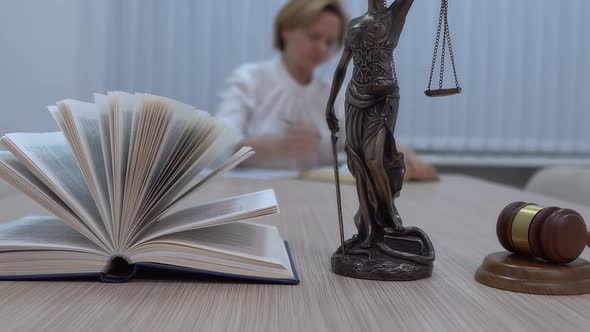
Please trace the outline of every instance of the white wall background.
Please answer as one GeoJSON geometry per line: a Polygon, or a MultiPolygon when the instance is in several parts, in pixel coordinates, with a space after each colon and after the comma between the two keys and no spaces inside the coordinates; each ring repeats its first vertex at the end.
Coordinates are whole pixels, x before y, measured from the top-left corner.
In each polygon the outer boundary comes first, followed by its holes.
{"type": "MultiPolygon", "coordinates": [[[[49,130],[55,128],[44,107],[66,97],[89,99],[93,91],[122,90],[150,92],[169,96],[214,111],[217,97],[226,76],[240,63],[273,57],[270,39],[273,17],[285,0],[185,0],[163,1],[149,0],[101,1],[51,0],[3,0],[0,4],[0,95],[3,105],[0,111],[0,132],[49,130]]],[[[395,136],[421,150],[586,154],[590,153],[590,101],[585,95],[590,83],[590,0],[499,0],[491,1],[451,0],[450,17],[458,68],[464,94],[453,98],[431,99],[424,97],[439,6],[439,0],[416,0],[396,55],[402,95],[401,111],[395,136]]],[[[345,0],[352,17],[366,12],[366,0],[345,0]]],[[[335,59],[320,72],[330,78],[335,59]]]]}
{"type": "Polygon", "coordinates": [[[80,41],[80,17],[81,7],[78,2],[65,0],[47,1],[19,0],[21,1],[0,1],[0,133],[11,131],[29,131],[52,130],[56,128],[53,124],[48,112],[44,112],[45,106],[72,95],[77,96],[81,94],[80,77],[81,62],[80,41]]]}

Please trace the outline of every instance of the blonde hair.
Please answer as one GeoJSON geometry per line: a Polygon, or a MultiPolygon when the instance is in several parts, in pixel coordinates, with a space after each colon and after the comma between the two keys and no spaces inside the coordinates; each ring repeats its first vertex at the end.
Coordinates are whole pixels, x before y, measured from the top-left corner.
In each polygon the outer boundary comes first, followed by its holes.
{"type": "Polygon", "coordinates": [[[287,4],[280,10],[275,19],[274,26],[274,37],[273,44],[276,49],[283,51],[285,46],[280,32],[284,29],[294,29],[307,27],[312,24],[319,14],[325,11],[331,12],[339,17],[341,21],[341,26],[338,44],[342,44],[346,27],[347,26],[348,18],[339,0],[289,0],[287,4]]]}

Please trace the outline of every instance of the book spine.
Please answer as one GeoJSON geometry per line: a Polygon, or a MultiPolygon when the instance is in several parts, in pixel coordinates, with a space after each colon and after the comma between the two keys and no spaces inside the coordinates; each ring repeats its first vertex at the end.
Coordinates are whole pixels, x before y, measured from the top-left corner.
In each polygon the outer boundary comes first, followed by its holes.
{"type": "Polygon", "coordinates": [[[101,281],[107,283],[122,283],[130,280],[135,277],[137,268],[127,257],[119,256],[112,256],[104,271],[101,273],[100,278],[101,281]]]}

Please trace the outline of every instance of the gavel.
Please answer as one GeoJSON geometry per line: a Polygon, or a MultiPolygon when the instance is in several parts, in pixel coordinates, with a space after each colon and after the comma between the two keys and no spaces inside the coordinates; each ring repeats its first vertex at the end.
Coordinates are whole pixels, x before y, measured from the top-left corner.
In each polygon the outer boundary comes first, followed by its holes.
{"type": "Polygon", "coordinates": [[[551,263],[560,264],[570,263],[578,258],[586,246],[590,246],[590,234],[582,216],[574,210],[556,207],[544,207],[523,202],[514,202],[504,208],[498,218],[496,231],[500,243],[508,251],[526,256],[534,257],[551,263]]]}

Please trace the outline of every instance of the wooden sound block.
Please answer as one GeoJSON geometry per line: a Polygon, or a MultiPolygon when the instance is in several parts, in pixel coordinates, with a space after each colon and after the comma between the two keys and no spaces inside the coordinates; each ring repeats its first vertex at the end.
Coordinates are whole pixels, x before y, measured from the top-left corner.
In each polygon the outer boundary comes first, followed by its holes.
{"type": "Polygon", "coordinates": [[[580,258],[566,265],[559,265],[546,263],[507,252],[497,252],[487,256],[475,274],[475,279],[479,282],[488,286],[505,290],[524,293],[551,295],[577,295],[590,293],[590,262],[580,258]]]}

